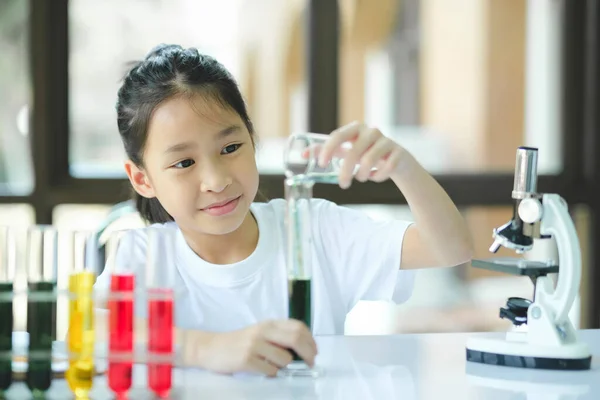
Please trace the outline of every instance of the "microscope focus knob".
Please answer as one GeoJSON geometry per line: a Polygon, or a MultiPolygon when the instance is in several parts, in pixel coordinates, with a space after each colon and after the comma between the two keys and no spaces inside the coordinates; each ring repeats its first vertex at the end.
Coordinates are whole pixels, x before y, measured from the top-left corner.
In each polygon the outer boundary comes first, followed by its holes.
{"type": "Polygon", "coordinates": [[[526,324],[527,322],[528,309],[531,304],[531,301],[527,299],[516,297],[512,297],[508,299],[506,308],[501,308],[499,313],[500,318],[505,318],[510,320],[514,325],[518,326],[522,324],[526,324]]]}
{"type": "Polygon", "coordinates": [[[534,223],[540,221],[542,217],[543,212],[543,208],[541,203],[538,199],[532,198],[526,198],[521,201],[518,207],[518,214],[522,221],[526,223],[534,223]]]}

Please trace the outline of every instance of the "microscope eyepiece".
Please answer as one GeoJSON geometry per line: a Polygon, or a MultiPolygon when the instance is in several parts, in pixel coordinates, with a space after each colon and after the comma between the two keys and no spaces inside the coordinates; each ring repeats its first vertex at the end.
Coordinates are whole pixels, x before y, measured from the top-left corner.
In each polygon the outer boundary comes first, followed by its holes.
{"type": "Polygon", "coordinates": [[[515,169],[513,191],[511,196],[515,199],[522,199],[527,197],[532,194],[536,194],[537,190],[537,174],[538,152],[537,148],[521,146],[517,149],[515,169]]]}

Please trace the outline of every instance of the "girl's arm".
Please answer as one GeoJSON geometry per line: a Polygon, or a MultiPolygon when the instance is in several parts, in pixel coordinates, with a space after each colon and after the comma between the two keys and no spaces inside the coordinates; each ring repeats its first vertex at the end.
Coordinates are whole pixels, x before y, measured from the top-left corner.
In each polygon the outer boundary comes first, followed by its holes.
{"type": "MultiPolygon", "coordinates": [[[[262,322],[237,331],[218,333],[197,330],[175,329],[175,341],[183,350],[183,365],[197,367],[214,372],[227,374],[239,372],[250,372],[272,376],[276,376],[278,370],[288,365],[292,360],[292,354],[285,349],[293,350],[306,361],[307,365],[313,365],[317,352],[316,344],[308,328],[302,322],[290,319],[262,322]]],[[[95,314],[96,338],[97,342],[108,342],[108,310],[97,308],[95,314]]],[[[147,320],[136,317],[134,323],[134,343],[147,343],[147,320]]]]}
{"type": "Polygon", "coordinates": [[[344,161],[339,173],[339,183],[341,188],[348,188],[353,179],[363,182],[368,180],[381,182],[391,178],[406,199],[415,219],[415,223],[406,232],[403,241],[401,263],[400,268],[409,269],[442,266],[453,266],[469,262],[472,256],[472,247],[470,235],[465,222],[450,198],[428,172],[416,161],[412,155],[397,143],[386,137],[377,129],[355,122],[342,127],[332,132],[319,154],[319,164],[323,167],[327,165],[335,154],[339,154],[344,161]],[[341,151],[343,142],[352,142],[352,149],[346,152],[341,151]],[[360,166],[358,171],[354,171],[356,165],[360,166]]]}
{"type": "Polygon", "coordinates": [[[398,167],[390,176],[392,180],[405,197],[415,221],[406,231],[402,247],[401,268],[406,269],[446,266],[455,266],[469,262],[473,254],[471,237],[463,217],[447,194],[436,181],[407,151],[398,167]]]}

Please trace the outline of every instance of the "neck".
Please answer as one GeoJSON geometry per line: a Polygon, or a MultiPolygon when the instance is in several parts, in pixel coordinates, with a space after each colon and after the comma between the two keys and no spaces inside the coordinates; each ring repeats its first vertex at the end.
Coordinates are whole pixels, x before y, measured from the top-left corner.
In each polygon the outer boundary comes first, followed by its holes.
{"type": "Polygon", "coordinates": [[[232,264],[243,260],[250,256],[257,247],[259,234],[257,222],[249,210],[247,214],[239,228],[230,233],[222,235],[199,234],[198,232],[182,231],[187,243],[197,255],[207,262],[214,264],[232,264]]]}

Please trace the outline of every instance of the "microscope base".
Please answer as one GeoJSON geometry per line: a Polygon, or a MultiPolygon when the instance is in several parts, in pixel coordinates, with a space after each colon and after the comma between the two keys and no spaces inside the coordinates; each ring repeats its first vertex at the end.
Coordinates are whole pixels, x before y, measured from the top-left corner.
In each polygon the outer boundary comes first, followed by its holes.
{"type": "Polygon", "coordinates": [[[466,357],[467,361],[478,363],[521,368],[559,370],[589,370],[591,365],[591,355],[587,345],[583,343],[574,343],[557,346],[544,346],[527,343],[526,341],[513,341],[498,339],[470,338],[467,344],[466,357]]]}

